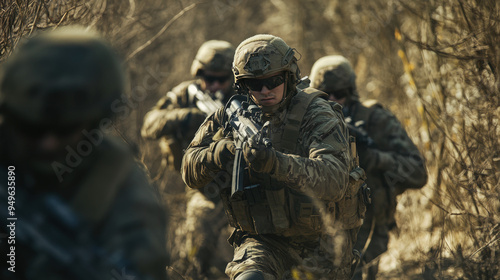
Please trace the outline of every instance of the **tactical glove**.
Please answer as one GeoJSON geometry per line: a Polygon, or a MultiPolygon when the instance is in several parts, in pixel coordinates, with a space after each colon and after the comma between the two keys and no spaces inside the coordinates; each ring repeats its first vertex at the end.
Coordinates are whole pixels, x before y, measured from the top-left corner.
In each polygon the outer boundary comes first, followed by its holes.
{"type": "Polygon", "coordinates": [[[376,149],[368,148],[360,148],[358,152],[360,160],[360,165],[363,169],[368,170],[380,170],[385,171],[393,169],[396,167],[396,163],[394,159],[389,152],[380,151],[376,149]]]}
{"type": "Polygon", "coordinates": [[[251,169],[256,172],[261,173],[272,173],[273,171],[276,160],[276,151],[271,147],[267,147],[262,144],[256,144],[252,141],[248,142],[250,143],[245,143],[243,149],[243,154],[246,161],[251,169]]]}
{"type": "Polygon", "coordinates": [[[231,163],[234,159],[235,149],[234,141],[226,138],[225,138],[211,144],[209,150],[209,154],[208,152],[207,159],[208,163],[212,163],[217,167],[221,169],[226,169],[231,163]]]}

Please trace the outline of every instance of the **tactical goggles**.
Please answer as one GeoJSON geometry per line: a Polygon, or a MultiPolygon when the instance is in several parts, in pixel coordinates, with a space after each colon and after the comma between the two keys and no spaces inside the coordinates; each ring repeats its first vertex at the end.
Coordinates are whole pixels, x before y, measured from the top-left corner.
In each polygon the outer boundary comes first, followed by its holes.
{"type": "Polygon", "coordinates": [[[204,81],[210,84],[212,84],[217,81],[218,82],[221,84],[226,82],[227,81],[232,77],[231,75],[223,76],[214,76],[204,75],[203,78],[204,81]]]}
{"type": "Polygon", "coordinates": [[[262,79],[243,79],[242,82],[246,87],[252,91],[261,91],[262,87],[266,85],[266,88],[270,90],[284,83],[285,79],[283,75],[281,74],[262,79]]]}

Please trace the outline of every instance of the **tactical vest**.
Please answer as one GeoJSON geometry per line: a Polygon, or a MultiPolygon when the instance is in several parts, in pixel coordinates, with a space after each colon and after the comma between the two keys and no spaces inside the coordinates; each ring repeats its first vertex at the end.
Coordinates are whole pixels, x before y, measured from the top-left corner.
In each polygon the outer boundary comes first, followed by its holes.
{"type": "MultiPolygon", "coordinates": [[[[362,224],[366,208],[365,202],[361,190],[366,178],[364,171],[358,165],[354,139],[351,139],[350,144],[353,161],[351,165],[349,184],[342,200],[335,202],[316,199],[287,187],[275,188],[284,183],[278,183],[266,174],[257,174],[254,181],[259,181],[259,184],[245,187],[245,197],[240,201],[231,200],[228,195],[222,195],[222,199],[232,226],[252,234],[273,234],[285,236],[301,236],[320,235],[326,224],[330,224],[339,229],[346,230],[359,228],[362,224]]],[[[311,102],[318,97],[326,97],[326,93],[310,88],[299,90],[291,102],[291,107],[285,119],[284,129],[281,135],[272,135],[273,143],[273,147],[278,151],[286,153],[297,154],[297,146],[302,120],[311,102]]],[[[332,110],[342,119],[341,105],[331,101],[332,110]]],[[[347,127],[344,135],[348,135],[347,127]]]]}

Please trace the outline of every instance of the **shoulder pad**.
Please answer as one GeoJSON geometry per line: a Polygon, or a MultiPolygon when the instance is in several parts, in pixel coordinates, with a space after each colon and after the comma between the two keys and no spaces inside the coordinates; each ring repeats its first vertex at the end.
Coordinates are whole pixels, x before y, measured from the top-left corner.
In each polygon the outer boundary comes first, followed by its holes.
{"type": "Polygon", "coordinates": [[[299,95],[301,91],[309,95],[315,95],[315,96],[323,98],[327,100],[328,98],[328,94],[324,92],[317,89],[310,87],[306,87],[308,88],[299,89],[301,88],[296,89],[298,90],[298,94],[296,95],[299,95]]]}

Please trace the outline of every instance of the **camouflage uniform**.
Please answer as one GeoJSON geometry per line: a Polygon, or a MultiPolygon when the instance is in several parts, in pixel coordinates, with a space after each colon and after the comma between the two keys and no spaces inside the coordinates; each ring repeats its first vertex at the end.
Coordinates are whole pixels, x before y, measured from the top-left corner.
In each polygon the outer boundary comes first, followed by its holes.
{"type": "MultiPolygon", "coordinates": [[[[249,201],[249,194],[244,201],[231,201],[230,190],[233,156],[221,151],[219,147],[225,143],[232,143],[233,135],[227,128],[228,116],[223,109],[208,117],[202,125],[184,155],[182,169],[183,179],[189,187],[198,189],[219,188],[231,223],[236,229],[229,240],[234,248],[234,257],[226,268],[226,274],[232,279],[291,279],[293,273],[303,273],[312,279],[348,279],[353,258],[352,249],[356,233],[349,230],[341,230],[328,223],[329,213],[320,218],[314,206],[329,205],[341,200],[348,184],[351,157],[345,136],[347,132],[339,107],[334,111],[328,102],[321,98],[314,98],[308,107],[298,129],[295,152],[286,151],[284,134],[290,126],[289,119],[301,96],[308,95],[295,87],[300,77],[293,50],[280,38],[270,35],[257,35],[242,42],[236,51],[233,67],[239,89],[245,91],[244,79],[284,73],[286,90],[282,101],[277,105],[263,107],[263,122],[270,121],[270,137],[273,147],[265,149],[266,155],[260,162],[252,161],[248,163],[250,167],[250,178],[246,185],[260,184],[256,194],[265,197],[250,205],[251,220],[236,220],[233,210],[241,204],[249,201]],[[286,213],[285,226],[276,221],[270,221],[271,214],[265,211],[276,206],[282,207],[286,213]],[[295,208],[306,211],[306,204],[310,213],[298,214],[295,208]],[[257,166],[267,166],[268,171],[256,171],[257,166]],[[274,194],[286,200],[270,201],[274,194]]],[[[245,151],[245,157],[250,155],[245,151]]]]}
{"type": "MultiPolygon", "coordinates": [[[[199,109],[196,104],[197,98],[188,92],[188,87],[193,84],[198,88],[202,88],[202,76],[204,71],[223,72],[230,74],[232,57],[234,53],[234,48],[229,42],[212,40],[203,44],[200,48],[191,68],[191,74],[198,79],[183,82],[175,87],[159,100],[152,110],[146,114],[141,133],[143,138],[150,140],[160,140],[160,146],[165,164],[170,170],[175,170],[179,171],[182,158],[182,151],[187,147],[194,136],[196,131],[208,114],[199,109]]],[[[233,89],[230,85],[225,92],[215,92],[213,98],[225,103],[233,93],[233,89]]]]}
{"type": "MultiPolygon", "coordinates": [[[[360,102],[355,83],[355,75],[350,64],[344,57],[336,55],[323,57],[314,64],[311,73],[311,86],[324,91],[332,95],[337,99],[345,98],[343,111],[346,119],[356,127],[351,127],[351,133],[357,136],[357,144],[360,161],[360,165],[367,173],[367,183],[371,190],[372,203],[368,208],[366,219],[359,233],[356,248],[363,253],[363,263],[373,262],[366,266],[368,270],[368,279],[375,279],[378,269],[378,256],[387,250],[389,238],[388,231],[395,226],[394,214],[396,207],[396,196],[406,189],[422,188],[428,180],[423,158],[401,124],[394,115],[375,101],[371,100],[360,102]],[[363,252],[366,242],[370,242],[367,249],[363,252]],[[373,236],[368,241],[371,230],[373,236]]],[[[361,279],[360,271],[354,279],[361,279]]]]}
{"type": "MultiPolygon", "coordinates": [[[[168,261],[165,245],[166,216],[156,191],[152,186],[144,170],[133,158],[130,148],[121,141],[104,135],[105,128],[109,128],[112,116],[111,105],[124,92],[124,81],[120,63],[108,45],[93,33],[76,28],[63,28],[31,38],[4,62],[0,82],[0,129],[2,136],[0,146],[0,212],[4,218],[7,208],[7,195],[15,196],[16,236],[15,243],[1,241],[0,250],[7,253],[15,245],[15,273],[8,270],[10,257],[1,253],[1,279],[115,279],[135,276],[142,279],[166,279],[165,269],[168,261]],[[7,167],[15,168],[15,191],[9,188],[7,167]]],[[[8,227],[1,226],[0,235],[11,235],[8,227]]]]}
{"type": "Polygon", "coordinates": [[[141,133],[143,138],[150,140],[160,140],[159,144],[162,154],[162,166],[166,166],[169,170],[179,170],[181,162],[183,150],[188,146],[196,131],[207,115],[196,107],[195,100],[190,97],[187,90],[188,86],[193,84],[200,88],[201,80],[193,80],[183,82],[174,88],[158,101],[154,108],[146,114],[141,133]]]}
{"type": "MultiPolygon", "coordinates": [[[[193,138],[197,130],[207,116],[207,112],[200,109],[197,105],[198,99],[190,90],[194,86],[199,89],[203,89],[203,76],[207,71],[224,73],[231,79],[226,90],[213,93],[204,90],[207,95],[212,94],[211,98],[218,100],[223,104],[233,95],[231,65],[234,52],[234,47],[228,42],[215,40],[211,40],[206,42],[201,46],[191,67],[191,74],[197,79],[184,82],[175,87],[159,100],[154,108],[146,114],[142,131],[143,138],[151,140],[160,140],[159,144],[162,152],[162,166],[166,166],[170,170],[179,171],[183,153],[193,138]]],[[[210,266],[214,265],[214,254],[218,242],[206,241],[215,239],[220,235],[222,230],[228,227],[227,221],[224,216],[223,208],[217,193],[199,192],[198,190],[186,189],[186,196],[187,200],[186,219],[185,226],[177,231],[182,237],[177,239],[183,244],[176,245],[181,248],[181,257],[185,257],[192,267],[184,268],[179,266],[179,270],[189,270],[185,273],[196,279],[203,279],[208,273],[210,266]]]]}

